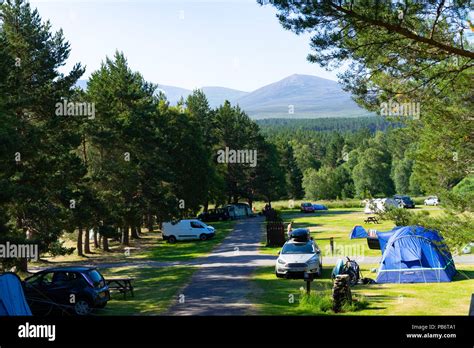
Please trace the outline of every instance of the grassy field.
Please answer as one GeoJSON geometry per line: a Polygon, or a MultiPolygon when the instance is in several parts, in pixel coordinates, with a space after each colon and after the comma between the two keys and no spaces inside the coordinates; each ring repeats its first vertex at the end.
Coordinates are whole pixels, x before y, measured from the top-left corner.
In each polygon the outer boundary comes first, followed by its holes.
{"type": "MultiPolygon", "coordinates": [[[[105,252],[101,249],[93,249],[93,252],[84,256],[78,256],[76,252],[70,255],[51,257],[47,255],[42,257],[39,262],[32,263],[33,266],[53,266],[53,264],[72,264],[80,262],[86,262],[100,265],[101,263],[124,262],[137,260],[168,261],[181,261],[188,260],[206,255],[228,235],[232,231],[235,221],[209,223],[216,228],[216,234],[213,239],[205,241],[196,241],[178,242],[175,244],[170,244],[163,240],[160,231],[150,232],[142,231],[141,239],[130,240],[130,246],[127,253],[126,248],[116,241],[110,240],[110,252],[105,252]]],[[[77,237],[77,233],[65,234],[63,238],[66,247],[75,247],[75,241],[77,237]]]]}
{"type": "MultiPolygon", "coordinates": [[[[134,262],[141,261],[184,261],[203,256],[207,254],[227,236],[232,230],[235,222],[218,222],[210,224],[216,228],[216,235],[213,239],[205,241],[198,241],[178,242],[174,244],[170,244],[164,241],[159,232],[144,232],[139,240],[131,240],[130,253],[128,257],[123,247],[117,242],[111,241],[111,252],[104,252],[98,249],[84,257],[80,257],[75,253],[71,255],[51,258],[32,264],[34,266],[42,266],[47,267],[71,265],[86,261],[97,265],[99,269],[105,278],[116,277],[129,277],[134,278],[134,297],[127,296],[126,300],[120,293],[114,293],[106,308],[95,310],[94,315],[158,315],[167,310],[181,290],[187,283],[196,269],[188,266],[179,266],[152,268],[153,267],[134,266],[134,262]],[[124,267],[100,268],[101,263],[125,262],[129,264],[124,267]]],[[[74,246],[74,233],[66,241],[66,246],[74,246]]]]}
{"type": "MultiPolygon", "coordinates": [[[[367,308],[362,309],[351,312],[341,313],[336,315],[459,315],[464,316],[468,314],[471,295],[474,288],[474,266],[466,266],[458,265],[458,273],[453,281],[448,283],[406,284],[381,284],[359,285],[352,288],[353,297],[368,303],[367,308]]],[[[254,275],[253,281],[257,289],[252,300],[256,303],[259,314],[266,315],[322,315],[308,306],[300,305],[299,300],[302,295],[300,288],[306,286],[303,280],[289,280],[276,278],[273,267],[259,268],[254,275]]],[[[330,277],[332,266],[328,266],[324,269],[322,278],[315,280],[312,284],[312,289],[323,295],[330,294],[332,285],[330,277]]],[[[360,265],[364,277],[375,278],[376,274],[370,273],[370,269],[378,265],[360,265]]]]}
{"type": "MultiPolygon", "coordinates": [[[[330,208],[326,211],[319,211],[312,213],[301,213],[296,209],[281,209],[281,215],[285,223],[293,222],[293,228],[308,228],[321,249],[324,256],[331,256],[329,242],[332,237],[334,241],[334,256],[380,256],[380,250],[372,250],[368,248],[366,239],[349,239],[349,234],[355,225],[360,225],[367,229],[376,229],[380,231],[387,231],[395,227],[392,221],[383,221],[379,224],[366,224],[364,221],[367,216],[363,211],[363,207],[354,207],[352,208],[330,208]]],[[[261,252],[265,254],[271,254],[276,255],[280,248],[274,248],[262,246],[261,252]]],[[[430,214],[439,214],[442,210],[437,207],[423,207],[415,209],[422,209],[430,211],[430,214]]]]}
{"type": "Polygon", "coordinates": [[[93,314],[100,315],[156,315],[161,314],[176,300],[180,290],[183,288],[195,270],[193,267],[176,267],[153,268],[145,267],[124,267],[100,270],[105,278],[110,277],[130,277],[134,278],[134,298],[128,294],[126,299],[119,293],[113,293],[110,300],[104,309],[97,309],[93,314]]]}

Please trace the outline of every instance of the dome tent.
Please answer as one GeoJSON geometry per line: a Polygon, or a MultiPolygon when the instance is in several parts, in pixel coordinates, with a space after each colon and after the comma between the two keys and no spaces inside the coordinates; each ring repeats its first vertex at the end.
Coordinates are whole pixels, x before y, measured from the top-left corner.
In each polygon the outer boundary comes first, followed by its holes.
{"type": "Polygon", "coordinates": [[[377,232],[382,252],[382,257],[376,281],[379,283],[415,283],[450,282],[457,272],[450,252],[441,235],[436,231],[426,229],[420,226],[395,227],[391,232],[377,232]]]}
{"type": "Polygon", "coordinates": [[[32,314],[25,298],[20,278],[16,274],[12,273],[5,273],[0,275],[0,316],[31,316],[32,314]]]}
{"type": "Polygon", "coordinates": [[[355,226],[351,232],[349,237],[352,239],[361,238],[367,238],[368,241],[377,241],[377,249],[381,249],[382,257],[376,281],[379,283],[391,283],[446,282],[451,281],[456,272],[454,262],[448,248],[440,234],[436,231],[427,229],[421,226],[411,226],[395,227],[390,231],[384,232],[372,230],[367,231],[361,226],[355,226]]]}

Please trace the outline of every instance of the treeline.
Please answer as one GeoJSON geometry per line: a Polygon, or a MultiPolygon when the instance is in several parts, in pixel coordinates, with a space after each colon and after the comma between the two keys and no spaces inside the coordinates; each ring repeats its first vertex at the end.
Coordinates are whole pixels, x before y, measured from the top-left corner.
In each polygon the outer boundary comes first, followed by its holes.
{"type": "MultiPolygon", "coordinates": [[[[210,203],[219,205],[244,199],[251,204],[253,200],[271,200],[285,194],[284,178],[279,166],[277,149],[259,133],[259,128],[242,110],[228,102],[216,109],[211,109],[203,92],[196,91],[177,106],[170,106],[164,95],[158,92],[157,86],[146,81],[140,73],[131,70],[123,54],[117,52],[113,58],[106,58],[99,70],[93,72],[85,92],[75,86],[85,69],[77,63],[67,75],[57,72],[69,57],[70,49],[61,32],[52,33],[49,24],[42,22],[38,12],[25,1],[1,4],[0,56],[0,241],[38,244],[41,253],[64,254],[72,251],[59,242],[62,233],[78,231],[77,250],[79,255],[90,252],[88,231],[92,228],[102,241],[101,247],[107,251],[109,238],[119,238],[123,245],[129,245],[131,238],[139,238],[142,225],[152,229],[154,224],[196,214],[201,209],[206,210],[210,203]],[[226,155],[218,161],[221,151],[226,155]],[[256,154],[256,158],[249,158],[248,154],[256,154]]],[[[26,260],[22,260],[20,267],[26,270],[26,260]]]]}
{"type": "Polygon", "coordinates": [[[396,123],[381,117],[337,117],[333,118],[298,119],[287,118],[283,119],[265,119],[256,121],[262,128],[262,130],[265,135],[277,134],[291,134],[295,132],[303,132],[309,130],[320,132],[328,132],[335,131],[340,133],[351,132],[363,129],[373,133],[376,131],[384,131],[389,128],[403,125],[400,123],[396,123]]]}
{"type": "MultiPolygon", "coordinates": [[[[370,117],[357,119],[348,118],[335,120],[325,119],[301,120],[270,120],[259,122],[266,137],[285,153],[291,153],[294,158],[293,181],[303,189],[297,198],[303,198],[303,194],[310,199],[327,199],[362,198],[393,195],[394,193],[407,194],[418,194],[423,193],[413,169],[414,160],[409,157],[416,143],[415,138],[401,125],[379,117],[370,117]]],[[[287,172],[287,176],[293,173],[287,172]]]]}

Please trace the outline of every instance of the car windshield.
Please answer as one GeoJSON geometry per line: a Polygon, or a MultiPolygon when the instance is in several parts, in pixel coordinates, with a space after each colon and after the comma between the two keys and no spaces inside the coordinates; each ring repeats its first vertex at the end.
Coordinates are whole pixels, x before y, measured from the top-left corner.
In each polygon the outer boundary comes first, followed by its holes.
{"type": "Polygon", "coordinates": [[[314,253],[313,245],[310,243],[288,243],[283,246],[281,254],[307,254],[314,253]]]}
{"type": "Polygon", "coordinates": [[[307,207],[311,206],[311,203],[303,203],[304,208],[305,207],[307,207]]]}

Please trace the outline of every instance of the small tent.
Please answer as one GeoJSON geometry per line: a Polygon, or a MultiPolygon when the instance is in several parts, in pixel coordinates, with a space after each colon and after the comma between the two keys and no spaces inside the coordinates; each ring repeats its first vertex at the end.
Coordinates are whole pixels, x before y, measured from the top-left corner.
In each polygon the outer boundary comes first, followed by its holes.
{"type": "Polygon", "coordinates": [[[349,236],[350,239],[366,238],[370,236],[369,235],[365,229],[361,226],[355,226],[352,230],[349,236]]]}
{"type": "Polygon", "coordinates": [[[0,275],[0,316],[31,316],[32,314],[25,298],[20,278],[16,274],[12,273],[5,273],[0,275]]]}

